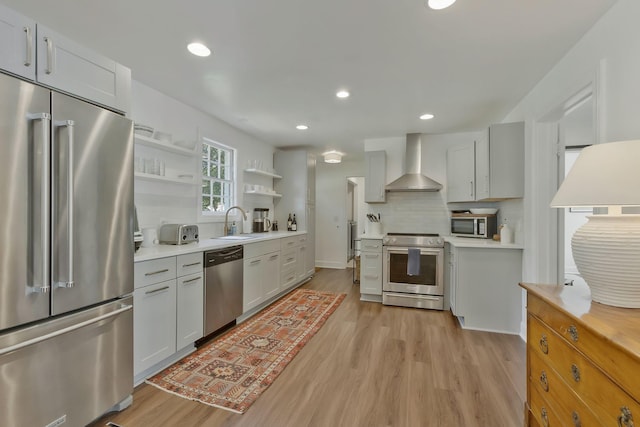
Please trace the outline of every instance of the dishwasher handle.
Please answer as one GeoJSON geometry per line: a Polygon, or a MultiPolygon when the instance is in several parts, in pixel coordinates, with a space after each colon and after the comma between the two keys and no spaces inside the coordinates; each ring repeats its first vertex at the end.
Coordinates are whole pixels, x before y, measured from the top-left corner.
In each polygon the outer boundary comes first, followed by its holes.
{"type": "Polygon", "coordinates": [[[205,252],[204,257],[205,268],[212,267],[221,264],[237,260],[243,260],[243,246],[239,245],[240,246],[235,246],[218,250],[205,252]]]}

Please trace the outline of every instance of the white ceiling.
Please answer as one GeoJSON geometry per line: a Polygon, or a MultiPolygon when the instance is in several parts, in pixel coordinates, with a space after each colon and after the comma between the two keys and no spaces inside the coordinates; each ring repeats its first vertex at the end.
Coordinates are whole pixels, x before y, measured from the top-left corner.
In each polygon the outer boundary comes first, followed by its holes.
{"type": "Polygon", "coordinates": [[[318,151],[336,149],[351,153],[362,152],[363,139],[397,136],[412,132],[445,133],[478,130],[502,119],[613,4],[616,0],[459,0],[451,8],[437,12],[425,7],[425,0],[194,0],[182,1],[152,0],[0,0],[10,7],[25,14],[67,36],[132,68],[134,79],[215,116],[275,146],[314,145],[318,151]],[[197,39],[206,43],[214,53],[208,58],[199,58],[187,53],[186,44],[197,39]],[[335,97],[336,90],[346,87],[353,95],[344,101],[335,97]],[[437,115],[432,121],[421,121],[417,117],[426,111],[437,115]],[[299,123],[309,124],[310,129],[302,132],[294,128],[299,123]]]}

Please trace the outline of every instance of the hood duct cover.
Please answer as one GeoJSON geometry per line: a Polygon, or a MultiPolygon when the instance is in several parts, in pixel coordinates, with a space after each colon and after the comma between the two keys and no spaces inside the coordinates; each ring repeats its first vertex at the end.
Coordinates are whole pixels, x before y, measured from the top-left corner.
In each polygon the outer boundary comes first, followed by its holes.
{"type": "Polygon", "coordinates": [[[406,169],[406,173],[399,178],[387,185],[384,189],[388,192],[400,192],[421,191],[425,192],[429,191],[434,192],[442,189],[442,185],[434,180],[421,174],[421,134],[415,133],[413,134],[408,134],[406,140],[406,155],[405,159],[406,169]]]}

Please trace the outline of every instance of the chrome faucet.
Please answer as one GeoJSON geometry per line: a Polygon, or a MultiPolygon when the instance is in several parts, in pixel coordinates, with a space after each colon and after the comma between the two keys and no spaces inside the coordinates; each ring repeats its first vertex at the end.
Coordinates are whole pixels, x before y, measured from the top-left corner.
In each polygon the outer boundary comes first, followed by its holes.
{"type": "Polygon", "coordinates": [[[247,218],[246,212],[240,207],[238,206],[233,206],[228,209],[227,210],[225,214],[225,218],[223,234],[224,236],[228,235],[228,218],[229,212],[233,209],[239,209],[242,213],[243,217],[246,222],[247,218]]]}

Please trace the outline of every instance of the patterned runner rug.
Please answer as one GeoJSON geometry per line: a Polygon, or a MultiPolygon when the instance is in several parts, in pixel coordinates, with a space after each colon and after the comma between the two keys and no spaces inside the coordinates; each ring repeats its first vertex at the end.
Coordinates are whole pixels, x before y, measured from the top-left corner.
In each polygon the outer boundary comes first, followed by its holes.
{"type": "Polygon", "coordinates": [[[244,413],[249,407],[271,384],[293,358],[321,327],[347,295],[303,289],[297,289],[238,326],[146,381],[159,388],[182,397],[238,413],[244,413]]]}

